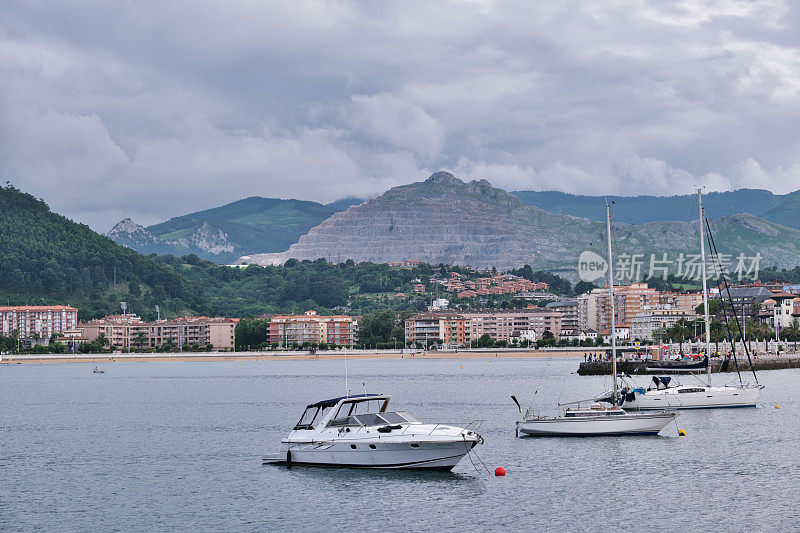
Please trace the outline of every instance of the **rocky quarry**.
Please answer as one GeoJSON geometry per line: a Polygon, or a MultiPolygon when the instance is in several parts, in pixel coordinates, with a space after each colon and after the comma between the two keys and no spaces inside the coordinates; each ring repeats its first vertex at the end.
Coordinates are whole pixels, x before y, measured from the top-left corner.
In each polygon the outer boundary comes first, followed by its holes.
{"type": "MultiPolygon", "coordinates": [[[[309,231],[284,252],[248,255],[240,258],[238,264],[280,265],[291,258],[302,260],[324,258],[337,263],[348,260],[382,262],[416,259],[435,264],[443,263],[507,269],[525,264],[544,269],[574,268],[581,251],[593,250],[605,256],[605,227],[603,223],[568,215],[554,214],[524,203],[517,197],[483,180],[463,181],[448,172],[436,172],[424,181],[396,187],[373,199],[334,214],[309,231]]],[[[752,215],[741,213],[711,221],[720,252],[738,255],[760,253],[766,265],[795,266],[800,258],[800,231],[761,220],[752,215]]],[[[697,221],[691,222],[653,222],[641,225],[615,224],[615,240],[620,254],[657,254],[668,253],[672,259],[679,253],[695,254],[699,247],[697,221]]]]}

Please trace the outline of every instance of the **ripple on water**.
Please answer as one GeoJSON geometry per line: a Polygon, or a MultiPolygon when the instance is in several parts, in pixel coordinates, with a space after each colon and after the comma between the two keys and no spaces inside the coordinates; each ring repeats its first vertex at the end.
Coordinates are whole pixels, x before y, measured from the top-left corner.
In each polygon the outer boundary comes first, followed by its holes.
{"type": "Polygon", "coordinates": [[[471,360],[350,360],[348,366],[351,390],[391,393],[393,405],[423,419],[487,419],[481,430],[487,443],[476,450],[490,470],[503,465],[509,475],[497,479],[463,459],[453,473],[383,472],[261,466],[260,454],[275,449],[308,403],[345,393],[343,361],[276,361],[244,365],[235,362],[113,363],[101,378],[80,365],[20,365],[0,368],[0,474],[0,529],[44,530],[259,530],[278,528],[296,530],[481,530],[501,528],[599,530],[679,527],[690,530],[795,530],[800,519],[796,504],[800,483],[800,421],[795,392],[800,370],[761,372],[763,408],[685,412],[676,421],[688,436],[677,439],[675,425],[668,426],[660,437],[581,439],[515,439],[514,422],[519,415],[509,395],[546,410],[558,402],[606,390],[605,378],[575,376],[576,360],[507,359],[471,360]]]}

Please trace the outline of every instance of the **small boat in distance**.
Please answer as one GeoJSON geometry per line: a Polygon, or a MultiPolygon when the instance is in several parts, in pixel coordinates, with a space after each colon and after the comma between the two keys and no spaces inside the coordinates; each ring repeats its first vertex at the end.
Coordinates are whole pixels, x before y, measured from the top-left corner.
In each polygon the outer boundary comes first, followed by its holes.
{"type": "MultiPolygon", "coordinates": [[[[663,410],[646,413],[628,413],[619,406],[626,400],[617,387],[617,368],[616,335],[611,334],[613,386],[609,399],[610,407],[597,400],[585,400],[560,404],[560,413],[553,417],[541,416],[529,408],[522,420],[517,422],[517,434],[521,433],[530,436],[611,436],[634,435],[656,435],[678,415],[676,410],[663,410]],[[589,408],[581,408],[580,404],[589,401],[593,402],[589,408]],[[573,404],[577,407],[565,407],[573,404]]],[[[606,221],[608,252],[608,276],[611,328],[612,332],[616,331],[615,316],[614,277],[612,247],[610,206],[606,204],[606,221]]],[[[522,411],[518,401],[512,396],[518,407],[522,411]]]]}
{"type": "Polygon", "coordinates": [[[92,372],[96,374],[104,374],[106,371],[104,369],[100,369],[97,367],[95,367],[92,372]]]}
{"type": "Polygon", "coordinates": [[[363,394],[330,399],[308,405],[299,421],[287,437],[282,439],[280,452],[263,456],[263,464],[285,464],[289,469],[294,465],[386,469],[421,469],[449,471],[477,445],[483,443],[483,438],[476,432],[483,420],[476,420],[463,427],[443,423],[429,424],[420,422],[404,411],[392,412],[387,410],[390,399],[389,395],[363,394]]]}

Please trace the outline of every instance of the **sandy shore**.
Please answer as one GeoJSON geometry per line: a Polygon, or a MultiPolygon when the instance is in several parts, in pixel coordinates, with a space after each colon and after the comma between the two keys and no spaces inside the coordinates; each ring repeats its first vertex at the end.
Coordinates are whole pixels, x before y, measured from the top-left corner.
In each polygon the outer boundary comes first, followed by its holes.
{"type": "Polygon", "coordinates": [[[322,353],[317,355],[299,354],[277,354],[266,352],[212,353],[160,354],[100,354],[95,356],[42,354],[15,356],[4,356],[0,364],[27,363],[95,363],[128,362],[187,361],[246,361],[315,360],[364,359],[488,359],[515,358],[582,358],[586,354],[596,354],[598,351],[503,351],[435,351],[413,354],[403,354],[395,352],[361,352],[344,354],[340,352],[322,353]]]}

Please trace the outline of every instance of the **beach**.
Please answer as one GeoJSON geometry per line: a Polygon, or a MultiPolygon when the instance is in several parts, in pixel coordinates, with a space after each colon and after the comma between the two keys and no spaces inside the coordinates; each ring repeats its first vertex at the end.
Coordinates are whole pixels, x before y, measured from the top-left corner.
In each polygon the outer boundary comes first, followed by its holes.
{"type": "Polygon", "coordinates": [[[399,350],[375,351],[365,350],[333,351],[319,352],[313,355],[306,352],[269,352],[265,351],[233,352],[139,353],[81,354],[41,354],[3,355],[0,364],[29,363],[99,363],[132,362],[183,361],[189,362],[242,361],[332,360],[346,359],[466,359],[521,358],[573,358],[601,354],[602,350],[597,349],[579,350],[507,350],[443,350],[412,353],[403,353],[399,350]]]}

